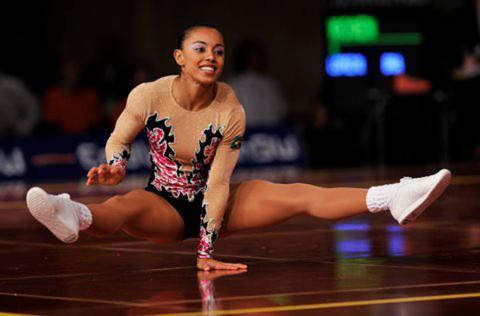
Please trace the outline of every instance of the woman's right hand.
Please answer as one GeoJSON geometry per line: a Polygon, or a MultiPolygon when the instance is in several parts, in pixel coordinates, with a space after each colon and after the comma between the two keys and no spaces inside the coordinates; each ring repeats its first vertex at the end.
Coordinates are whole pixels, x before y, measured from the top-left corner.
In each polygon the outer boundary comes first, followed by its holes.
{"type": "Polygon", "coordinates": [[[121,182],[124,178],[126,173],[123,167],[113,165],[103,164],[97,167],[92,167],[87,174],[87,186],[96,185],[115,185],[121,182]]]}
{"type": "Polygon", "coordinates": [[[247,265],[238,263],[228,263],[219,261],[212,258],[197,258],[197,268],[200,270],[206,271],[223,270],[244,270],[248,268],[247,265]]]}

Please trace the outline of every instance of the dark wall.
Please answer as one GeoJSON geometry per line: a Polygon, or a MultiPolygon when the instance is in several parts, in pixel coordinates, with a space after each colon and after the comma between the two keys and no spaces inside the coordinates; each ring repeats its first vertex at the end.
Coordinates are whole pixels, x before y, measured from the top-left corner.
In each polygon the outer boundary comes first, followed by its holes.
{"type": "MultiPolygon", "coordinates": [[[[8,9],[2,10],[1,35],[7,45],[2,44],[1,63],[2,68],[23,78],[36,92],[41,92],[45,85],[55,77],[56,63],[61,56],[74,55],[86,63],[96,63],[111,59],[126,60],[145,59],[156,65],[156,74],[160,76],[177,72],[171,55],[178,35],[184,26],[197,22],[209,23],[218,26],[224,34],[227,47],[227,57],[241,40],[247,37],[253,37],[264,40],[269,52],[270,72],[278,81],[287,98],[292,109],[299,110],[307,106],[315,95],[322,79],[322,67],[323,51],[321,38],[323,25],[324,1],[298,0],[294,2],[286,0],[274,1],[223,1],[219,0],[205,1],[160,1],[156,0],[122,1],[43,1],[39,2],[19,1],[6,5],[8,9]]],[[[228,61],[223,80],[231,76],[231,65],[228,61]]]]}

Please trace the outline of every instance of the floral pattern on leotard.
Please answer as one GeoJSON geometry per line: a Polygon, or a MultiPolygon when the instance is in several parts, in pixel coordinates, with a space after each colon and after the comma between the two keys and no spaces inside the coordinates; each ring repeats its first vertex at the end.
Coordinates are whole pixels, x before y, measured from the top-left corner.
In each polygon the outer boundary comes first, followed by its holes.
{"type": "Polygon", "coordinates": [[[208,177],[208,173],[211,164],[215,155],[216,150],[223,136],[219,129],[215,130],[213,124],[210,124],[208,128],[203,131],[202,136],[199,142],[199,150],[195,152],[195,156],[192,160],[192,164],[196,173],[196,175],[206,179],[208,177]]]}
{"type": "Polygon", "coordinates": [[[119,166],[123,169],[126,169],[127,164],[130,157],[131,151],[131,147],[129,146],[125,146],[123,150],[118,154],[117,155],[113,155],[109,161],[108,160],[108,165],[119,166]]]}
{"type": "Polygon", "coordinates": [[[204,259],[211,258],[214,249],[214,245],[218,237],[222,222],[222,219],[207,217],[207,211],[208,205],[205,203],[203,203],[201,211],[200,236],[200,242],[197,251],[197,257],[204,259]]]}
{"type": "Polygon", "coordinates": [[[183,164],[175,160],[175,152],[171,146],[175,141],[175,137],[173,133],[173,129],[169,122],[169,118],[158,119],[157,113],[155,113],[146,120],[147,136],[150,146],[150,154],[153,167],[150,183],[159,191],[166,191],[176,198],[184,198],[192,202],[198,194],[205,192],[208,175],[217,147],[223,136],[219,128],[215,129],[214,125],[210,124],[203,132],[199,141],[199,149],[192,160],[193,169],[189,172],[183,170],[183,164]]]}

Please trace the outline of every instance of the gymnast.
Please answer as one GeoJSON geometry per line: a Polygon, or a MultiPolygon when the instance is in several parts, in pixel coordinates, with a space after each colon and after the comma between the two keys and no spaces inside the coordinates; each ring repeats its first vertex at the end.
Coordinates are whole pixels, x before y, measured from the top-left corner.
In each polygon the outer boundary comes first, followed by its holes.
{"type": "Polygon", "coordinates": [[[105,148],[108,163],[89,169],[86,185],[116,185],[124,179],[133,141],[139,132],[145,127],[149,144],[152,167],[150,177],[146,188],[133,190],[123,195],[116,195],[99,204],[84,204],[71,200],[68,194],[52,195],[35,186],[27,192],[27,205],[32,215],[63,242],[70,243],[77,241],[80,230],[99,237],[112,234],[121,229],[129,235],[159,243],[177,242],[187,238],[200,237],[195,264],[199,270],[239,270],[248,268],[245,264],[221,262],[213,258],[214,245],[219,236],[229,235],[243,230],[271,226],[301,214],[332,220],[341,219],[369,212],[373,213],[387,211],[402,225],[411,222],[439,197],[449,184],[451,176],[449,170],[443,169],[433,175],[420,178],[404,178],[396,183],[367,188],[324,188],[302,183],[280,184],[262,180],[250,180],[234,185],[230,185],[230,178],[237,161],[245,129],[245,113],[234,92],[227,84],[218,81],[224,67],[225,51],[223,36],[216,28],[204,25],[195,25],[184,30],[173,53],[174,59],[180,70],[178,75],[163,77],[155,81],[141,84],[130,92],[125,109],[119,117],[105,148]]]}

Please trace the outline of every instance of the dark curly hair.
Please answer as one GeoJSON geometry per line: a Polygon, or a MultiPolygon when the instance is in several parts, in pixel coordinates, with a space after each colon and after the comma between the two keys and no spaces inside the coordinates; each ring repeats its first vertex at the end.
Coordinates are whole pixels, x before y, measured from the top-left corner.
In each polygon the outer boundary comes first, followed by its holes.
{"type": "Polygon", "coordinates": [[[183,44],[184,42],[191,32],[199,28],[209,28],[217,30],[220,34],[220,32],[217,27],[214,26],[210,24],[198,23],[194,24],[192,24],[187,26],[180,35],[177,39],[177,43],[176,48],[179,49],[183,49],[183,44]]]}

